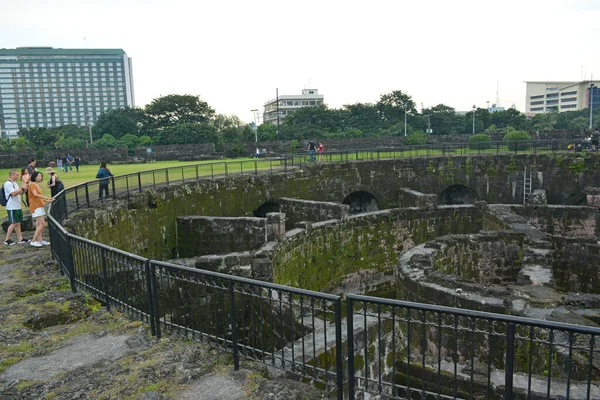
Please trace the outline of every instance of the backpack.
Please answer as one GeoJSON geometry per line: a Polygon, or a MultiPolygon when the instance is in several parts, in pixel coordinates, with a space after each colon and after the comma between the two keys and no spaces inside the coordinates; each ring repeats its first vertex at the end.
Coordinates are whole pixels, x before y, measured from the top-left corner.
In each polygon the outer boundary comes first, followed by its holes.
{"type": "Polygon", "coordinates": [[[6,207],[7,203],[6,190],[5,192],[4,184],[2,187],[2,196],[0,196],[0,205],[6,207]]]}

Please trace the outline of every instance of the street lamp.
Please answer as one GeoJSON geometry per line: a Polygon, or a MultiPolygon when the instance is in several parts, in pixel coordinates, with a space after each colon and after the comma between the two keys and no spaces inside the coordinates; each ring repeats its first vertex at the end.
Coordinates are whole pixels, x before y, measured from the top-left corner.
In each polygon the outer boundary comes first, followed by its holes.
{"type": "Polygon", "coordinates": [[[254,110],[250,110],[253,114],[253,121],[255,125],[254,127],[255,135],[255,143],[257,143],[258,142],[257,137],[257,120],[256,116],[257,116],[258,109],[252,109],[254,110]]]}
{"type": "Polygon", "coordinates": [[[476,107],[474,104],[472,108],[473,110],[472,129],[472,133],[474,136],[475,132],[475,117],[476,107]]]}
{"type": "Polygon", "coordinates": [[[407,120],[406,103],[404,106],[404,136],[407,136],[407,120]]]}
{"type": "Polygon", "coordinates": [[[590,83],[589,89],[590,91],[590,100],[589,102],[590,108],[589,127],[590,131],[593,127],[593,93],[596,86],[594,83],[590,83]]]}
{"type": "Polygon", "coordinates": [[[90,112],[87,116],[89,124],[88,126],[89,128],[90,144],[93,144],[92,129],[92,115],[90,112]]]}

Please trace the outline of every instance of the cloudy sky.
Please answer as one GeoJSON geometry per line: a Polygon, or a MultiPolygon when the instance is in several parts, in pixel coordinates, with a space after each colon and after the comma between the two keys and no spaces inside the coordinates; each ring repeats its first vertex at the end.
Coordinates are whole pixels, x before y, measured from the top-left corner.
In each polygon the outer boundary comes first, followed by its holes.
{"type": "Polygon", "coordinates": [[[580,80],[585,72],[600,79],[600,0],[454,0],[387,1],[321,0],[286,1],[254,0],[20,0],[3,2],[0,16],[0,49],[27,46],[47,46],[67,48],[123,48],[133,60],[136,106],[143,106],[158,96],[176,93],[199,95],[220,113],[236,114],[246,121],[252,121],[251,109],[258,108],[275,96],[275,87],[282,94],[297,94],[308,85],[318,88],[330,108],[358,102],[376,102],[380,94],[399,89],[411,95],[416,102],[427,107],[443,103],[460,110],[495,102],[497,81],[501,105],[508,107],[514,102],[522,112],[525,104],[525,80],[580,80]]]}

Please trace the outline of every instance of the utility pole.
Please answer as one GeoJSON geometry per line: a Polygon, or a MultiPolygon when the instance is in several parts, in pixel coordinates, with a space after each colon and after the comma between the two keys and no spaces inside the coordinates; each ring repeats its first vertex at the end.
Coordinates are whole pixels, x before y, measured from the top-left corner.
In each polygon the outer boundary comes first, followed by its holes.
{"type": "Polygon", "coordinates": [[[476,107],[477,106],[473,105],[473,114],[472,133],[474,136],[475,132],[475,117],[476,107]]]}
{"type": "Polygon", "coordinates": [[[596,86],[591,82],[589,87],[590,95],[589,108],[590,106],[589,126],[590,131],[593,127],[593,93],[596,86]]]}
{"type": "Polygon", "coordinates": [[[257,117],[258,109],[254,109],[250,111],[253,112],[253,121],[255,125],[254,127],[255,135],[255,143],[257,143],[258,142],[257,137],[257,117]]]}
{"type": "Polygon", "coordinates": [[[87,116],[88,120],[88,124],[90,140],[90,144],[93,144],[92,129],[92,115],[90,112],[87,116]]]}
{"type": "Polygon", "coordinates": [[[276,99],[277,123],[277,127],[276,136],[276,140],[279,140],[279,136],[280,120],[279,102],[278,97],[278,88],[276,88],[276,99]]]}
{"type": "Polygon", "coordinates": [[[406,103],[404,106],[404,136],[407,136],[407,120],[406,103]]]}

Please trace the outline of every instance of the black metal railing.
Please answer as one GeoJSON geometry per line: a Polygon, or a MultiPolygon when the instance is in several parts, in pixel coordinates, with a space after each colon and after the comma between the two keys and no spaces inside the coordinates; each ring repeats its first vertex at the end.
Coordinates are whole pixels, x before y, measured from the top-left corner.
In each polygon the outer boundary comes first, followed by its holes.
{"type": "MultiPolygon", "coordinates": [[[[599,328],[548,322],[517,317],[349,294],[344,297],[321,293],[171,264],[134,255],[69,233],[61,224],[71,213],[95,204],[96,180],[61,191],[48,212],[52,255],[58,262],[62,273],[70,279],[72,291],[84,290],[104,303],[108,309],[115,308],[148,324],[153,334],[159,337],[165,332],[208,342],[233,353],[234,368],[239,368],[240,357],[256,360],[295,375],[335,392],[338,399],[364,397],[368,394],[407,399],[494,398],[600,398],[599,328]]],[[[222,162],[139,172],[110,179],[110,197],[128,198],[146,189],[207,178],[286,171],[293,163],[290,157],[280,159],[229,163],[222,162]]]]}
{"type": "Polygon", "coordinates": [[[421,145],[399,146],[391,148],[363,149],[357,149],[337,151],[327,151],[321,156],[317,151],[312,158],[308,150],[301,150],[296,153],[283,155],[291,165],[295,165],[313,161],[337,162],[378,160],[422,157],[447,156],[451,155],[462,156],[474,155],[529,154],[554,154],[564,152],[573,152],[578,150],[577,146],[571,147],[573,140],[563,140],[539,141],[532,140],[528,141],[498,141],[469,143],[465,142],[451,143],[441,143],[421,145]]]}

